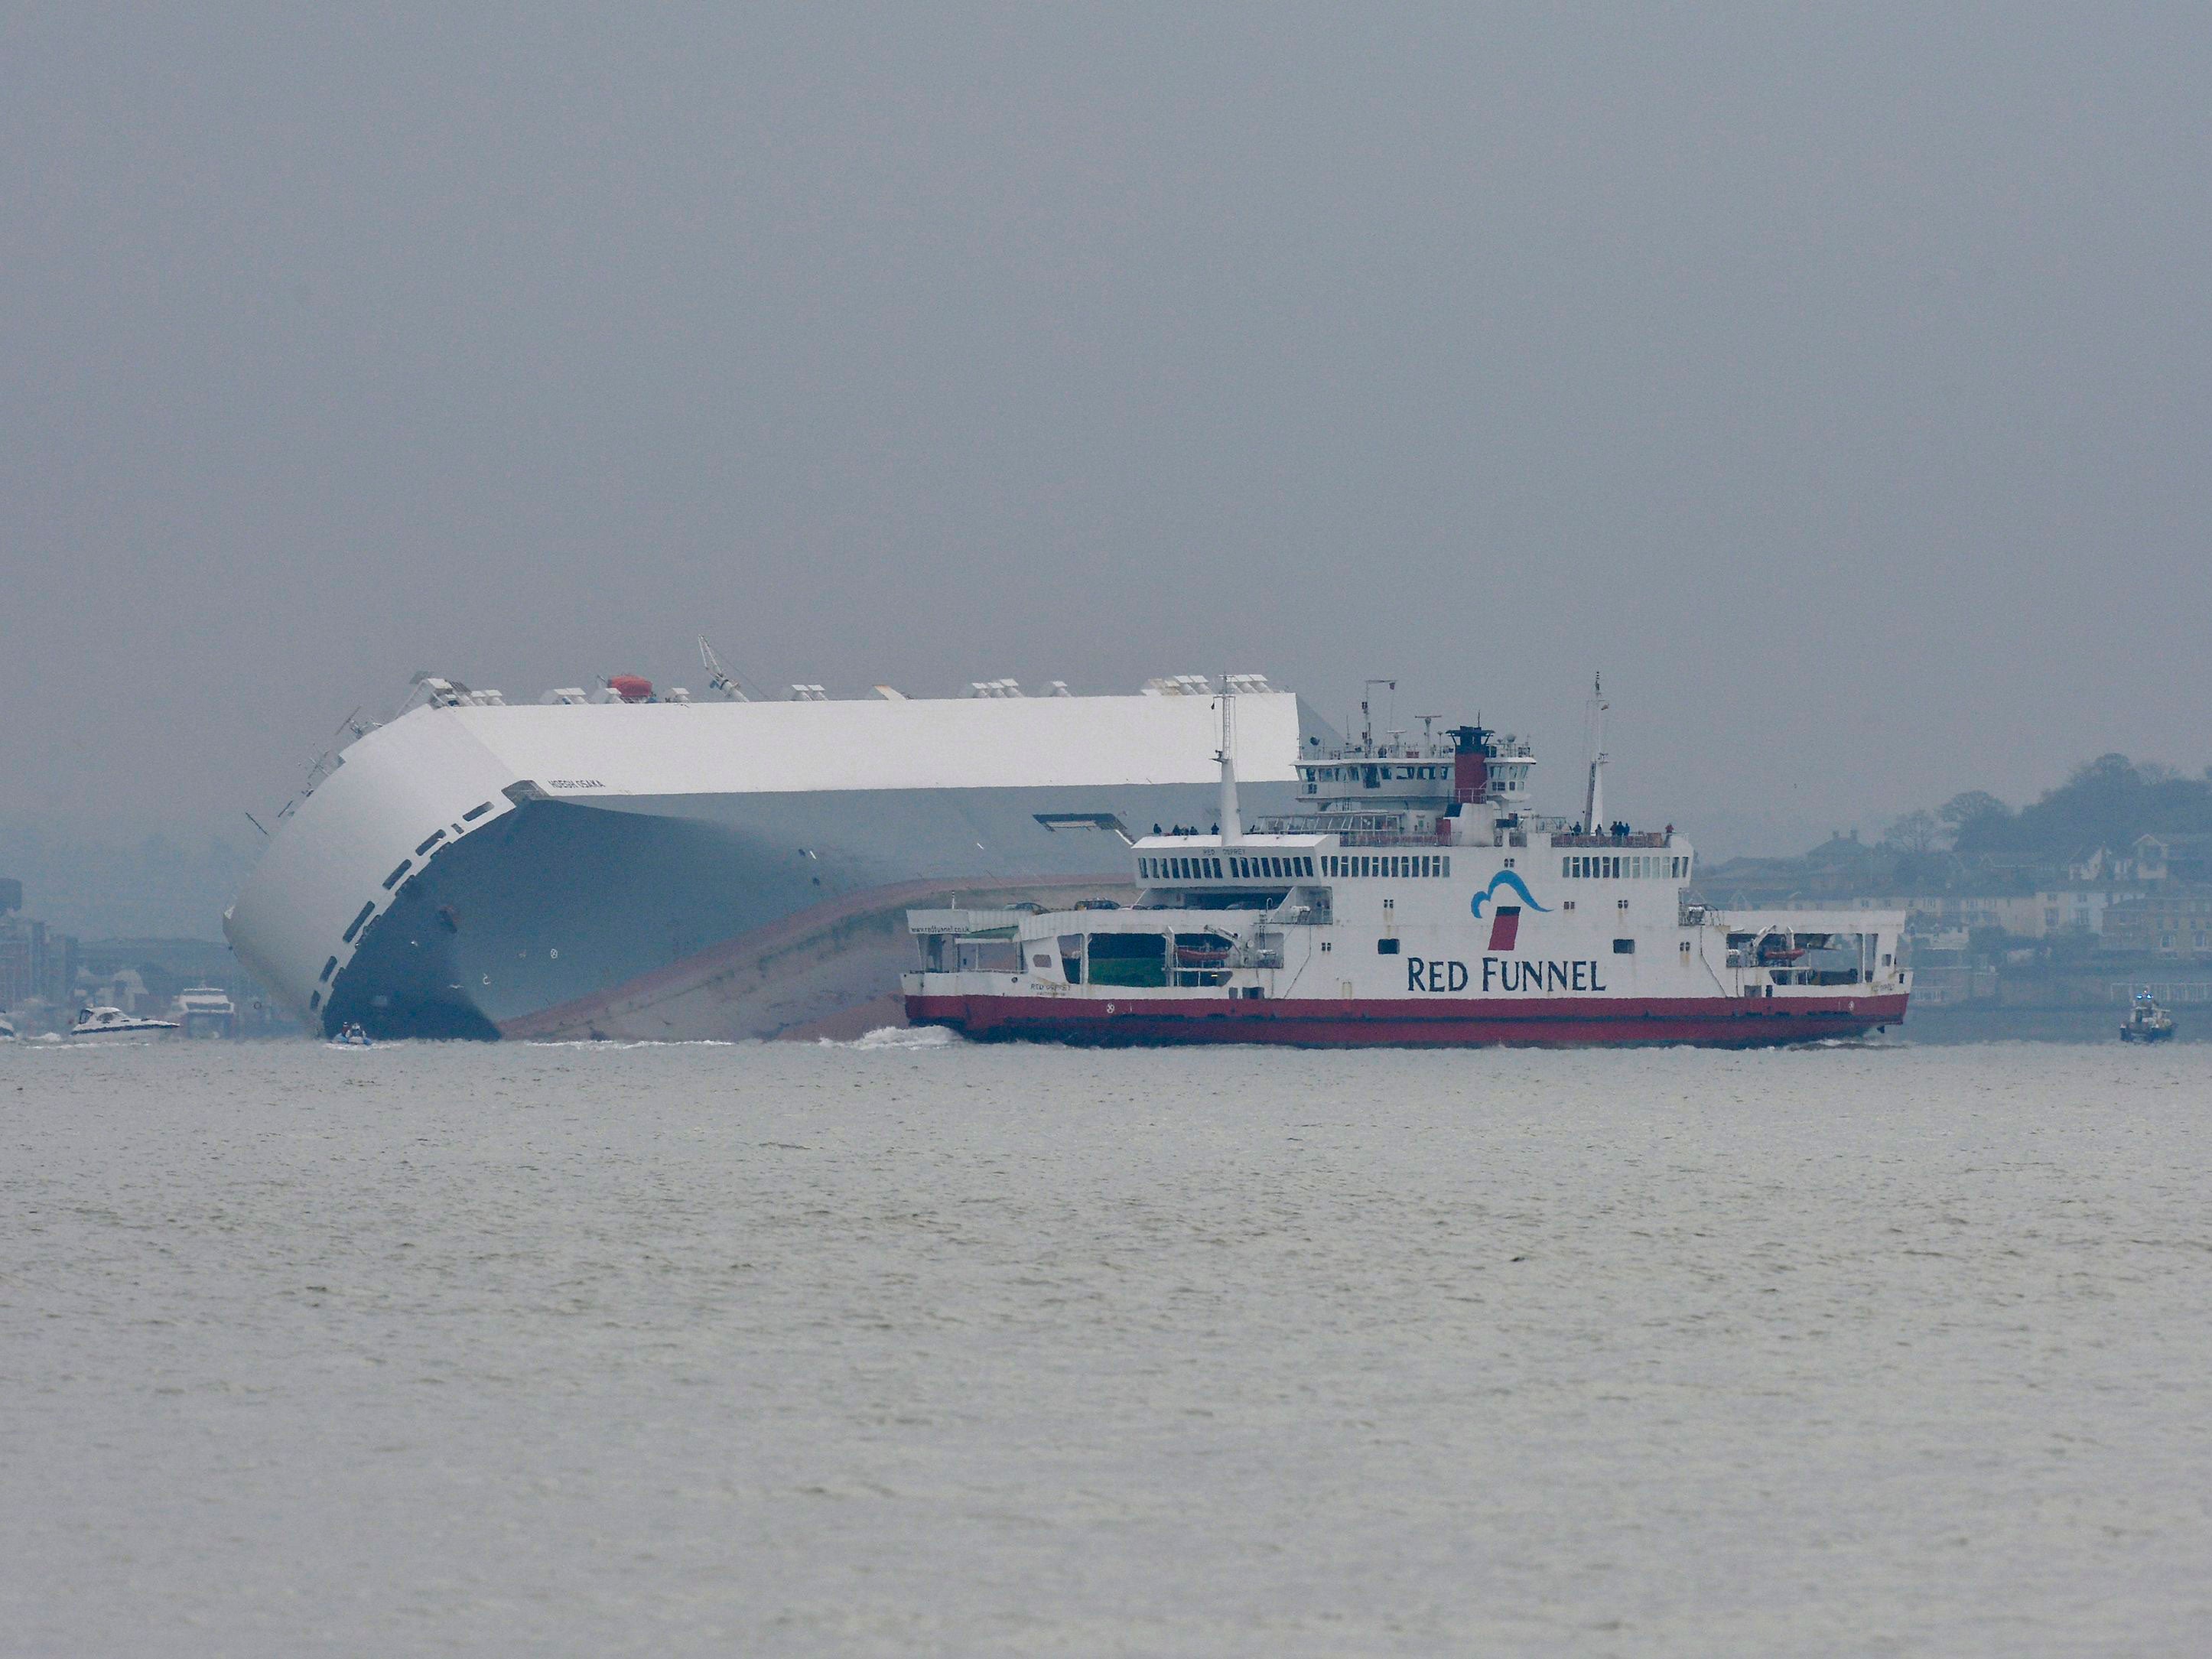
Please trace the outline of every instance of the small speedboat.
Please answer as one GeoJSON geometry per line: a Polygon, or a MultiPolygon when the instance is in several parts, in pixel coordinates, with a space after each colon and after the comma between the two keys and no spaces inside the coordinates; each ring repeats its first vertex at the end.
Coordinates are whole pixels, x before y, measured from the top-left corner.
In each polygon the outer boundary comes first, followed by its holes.
{"type": "Polygon", "coordinates": [[[2147,989],[2135,994],[2130,1014],[2119,1029],[2123,1042],[2154,1042],[2171,1039],[2174,1034],[2174,1023],[2171,1015],[2147,989]]]}
{"type": "Polygon", "coordinates": [[[14,1040],[19,1036],[18,1030],[6,1016],[0,1015],[0,1042],[14,1040]]]}
{"type": "Polygon", "coordinates": [[[373,1045],[370,1038],[364,1029],[357,1021],[346,1025],[329,1039],[329,1046],[341,1048],[366,1048],[373,1045]]]}
{"type": "Polygon", "coordinates": [[[88,1006],[81,1011],[69,1034],[71,1039],[82,1039],[131,1036],[154,1036],[177,1031],[180,1027],[173,1022],[129,1014],[113,1006],[88,1006]]]}

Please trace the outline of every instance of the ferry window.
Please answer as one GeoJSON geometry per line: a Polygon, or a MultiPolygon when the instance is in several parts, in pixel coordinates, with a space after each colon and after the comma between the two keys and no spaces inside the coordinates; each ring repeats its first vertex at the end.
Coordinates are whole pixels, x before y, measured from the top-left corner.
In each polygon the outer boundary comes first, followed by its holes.
{"type": "Polygon", "coordinates": [[[1400,941],[1395,939],[1378,939],[1376,947],[1378,954],[1391,955],[1400,954],[1400,941]]]}
{"type": "Polygon", "coordinates": [[[1302,858],[1301,863],[1304,874],[1310,878],[1315,874],[1313,860],[1310,856],[1302,858]]]}
{"type": "Polygon", "coordinates": [[[1613,953],[1619,955],[1632,955],[1635,951],[1635,940],[1632,939],[1615,939],[1613,942],[1613,953]]]}
{"type": "Polygon", "coordinates": [[[1444,878],[1449,878],[1451,873],[1449,855],[1445,855],[1443,860],[1443,874],[1444,878]]]}
{"type": "Polygon", "coordinates": [[[1561,872],[1562,878],[1567,878],[1571,873],[1571,859],[1563,858],[1561,872]]]}

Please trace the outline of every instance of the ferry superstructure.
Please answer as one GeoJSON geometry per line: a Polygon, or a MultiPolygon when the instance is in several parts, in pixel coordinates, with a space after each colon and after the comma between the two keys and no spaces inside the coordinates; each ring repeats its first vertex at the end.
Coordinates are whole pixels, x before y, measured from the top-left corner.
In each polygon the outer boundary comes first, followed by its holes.
{"type": "MultiPolygon", "coordinates": [[[[1133,696],[1028,696],[1010,680],[981,682],[959,698],[904,698],[888,687],[848,700],[800,684],[782,700],[744,701],[714,665],[726,698],[695,700],[624,675],[528,704],[427,677],[400,714],[357,733],[289,806],[224,921],[233,948],[268,987],[325,1036],[357,1022],[373,1036],[742,1036],[776,1035],[877,999],[896,1008],[905,907],[958,894],[1015,894],[1118,880],[1127,842],[1155,825],[1198,820],[1215,798],[1218,744],[1207,682],[1189,675],[1154,681],[1133,696]]],[[[1297,757],[1340,740],[1295,695],[1241,676],[1248,778],[1281,807],[1292,803],[1297,757]]]]}
{"type": "Polygon", "coordinates": [[[1242,826],[1234,733],[1243,700],[1224,696],[1218,831],[1141,837],[1128,853],[1136,902],[1056,908],[917,908],[908,917],[924,964],[902,980],[908,1018],[982,1039],[1018,1038],[1091,1043],[1265,1042],[1320,1046],[1572,1046],[1672,1043],[1751,1047],[1862,1036],[1904,1020],[1911,975],[1898,962],[1902,913],[1723,912],[1686,901],[1696,853],[1672,825],[1645,831],[1602,816],[1601,755],[1594,760],[1581,818],[1546,817],[1528,811],[1529,745],[1473,725],[1413,742],[1363,741],[1300,757],[1300,809],[1242,826]]]}

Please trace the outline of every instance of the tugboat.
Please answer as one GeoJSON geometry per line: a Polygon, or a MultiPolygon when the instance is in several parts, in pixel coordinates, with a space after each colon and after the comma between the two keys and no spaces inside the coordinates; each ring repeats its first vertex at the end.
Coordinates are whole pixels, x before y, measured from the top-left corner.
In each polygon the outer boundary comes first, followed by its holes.
{"type": "Polygon", "coordinates": [[[2158,1002],[2148,988],[2134,993],[2130,1014],[2119,1027],[2123,1042],[2148,1043],[2170,1040],[2174,1035],[2174,1023],[2169,1012],[2158,1002]]]}
{"type": "Polygon", "coordinates": [[[1605,817],[1601,735],[1578,818],[1542,817],[1529,806],[1530,745],[1476,724],[1376,740],[1369,718],[1358,742],[1300,758],[1300,811],[1244,826],[1238,805],[1234,756],[1236,686],[1222,685],[1218,825],[1127,838],[1138,898],[1127,910],[1079,904],[1061,911],[910,910],[923,967],[902,980],[908,1018],[985,1040],[1024,1039],[1095,1044],[1261,1042],[1310,1046],[1698,1045],[1752,1048],[1863,1036],[1904,1020],[1911,974],[1897,962],[1902,912],[1726,911],[1686,902],[1695,851],[1671,824],[1654,831],[1605,817]]]}
{"type": "Polygon", "coordinates": [[[112,1006],[88,1006],[81,1010],[68,1035],[73,1041],[131,1036],[142,1037],[156,1036],[179,1030],[177,1023],[130,1014],[112,1006]]]}

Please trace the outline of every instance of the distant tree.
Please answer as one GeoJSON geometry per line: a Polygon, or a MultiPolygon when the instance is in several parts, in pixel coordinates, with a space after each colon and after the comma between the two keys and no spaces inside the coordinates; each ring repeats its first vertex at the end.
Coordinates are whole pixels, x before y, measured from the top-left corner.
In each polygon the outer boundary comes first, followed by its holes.
{"type": "Polygon", "coordinates": [[[2001,838],[2002,828],[2012,821],[2012,811],[2005,802],[1986,791],[1973,790],[1957,794],[1938,810],[1937,816],[1950,832],[1954,847],[1963,852],[1977,852],[2001,838]]]}
{"type": "Polygon", "coordinates": [[[1902,817],[1891,825],[1885,838],[1889,844],[1911,855],[1924,854],[1934,848],[1940,834],[1940,827],[1935,816],[1923,809],[1916,809],[1902,817]]]}

